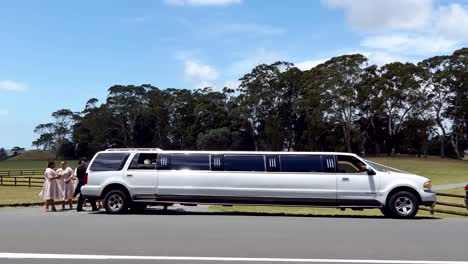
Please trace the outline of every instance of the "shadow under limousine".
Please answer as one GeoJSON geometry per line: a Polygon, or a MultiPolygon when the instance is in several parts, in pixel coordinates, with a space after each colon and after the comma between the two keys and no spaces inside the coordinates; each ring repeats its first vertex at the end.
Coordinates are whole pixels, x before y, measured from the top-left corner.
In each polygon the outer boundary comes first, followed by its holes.
{"type": "MultiPolygon", "coordinates": [[[[189,209],[179,208],[170,208],[170,206],[167,210],[157,207],[149,207],[143,211],[134,212],[130,210],[123,215],[173,215],[185,216],[183,215],[192,216],[238,216],[246,216],[269,217],[284,217],[307,218],[339,218],[362,219],[390,219],[383,216],[375,215],[344,215],[322,214],[306,214],[284,213],[253,212],[231,211],[226,211],[222,212],[216,211],[205,211],[189,209]]],[[[435,216],[431,217],[421,216],[417,216],[415,218],[406,220],[436,220],[443,219],[435,216]]],[[[89,212],[92,214],[106,214],[106,211],[99,211],[97,212],[89,212]]]]}

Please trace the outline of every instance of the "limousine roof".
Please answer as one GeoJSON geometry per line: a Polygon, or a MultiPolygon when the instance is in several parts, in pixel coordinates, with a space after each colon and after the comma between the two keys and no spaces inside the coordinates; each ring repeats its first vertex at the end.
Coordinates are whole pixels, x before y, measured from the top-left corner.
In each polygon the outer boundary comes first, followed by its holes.
{"type": "Polygon", "coordinates": [[[306,152],[298,151],[300,152],[280,151],[204,151],[182,150],[164,150],[157,148],[112,148],[110,149],[106,149],[105,152],[129,152],[134,153],[134,152],[157,153],[185,153],[189,154],[191,153],[196,154],[194,153],[207,154],[304,154],[325,155],[339,155],[358,156],[354,153],[342,152],[306,152]]]}

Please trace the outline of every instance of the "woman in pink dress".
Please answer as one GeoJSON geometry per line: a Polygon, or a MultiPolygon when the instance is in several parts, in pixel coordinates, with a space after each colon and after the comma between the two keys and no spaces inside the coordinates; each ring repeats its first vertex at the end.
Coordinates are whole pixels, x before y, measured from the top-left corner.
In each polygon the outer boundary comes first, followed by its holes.
{"type": "Polygon", "coordinates": [[[63,211],[65,208],[65,202],[68,201],[71,210],[73,208],[72,201],[73,195],[75,190],[74,187],[73,183],[74,173],[73,169],[69,167],[67,167],[67,162],[65,161],[61,161],[59,170],[58,168],[57,170],[57,174],[60,178],[59,179],[60,186],[63,192],[62,209],[63,211]]]}
{"type": "Polygon", "coordinates": [[[45,171],[45,179],[42,190],[39,195],[45,202],[44,210],[47,211],[49,210],[49,205],[51,205],[52,211],[56,211],[54,204],[54,200],[61,200],[62,195],[62,191],[60,187],[59,181],[59,177],[54,169],[55,165],[54,161],[48,161],[48,167],[45,171]]]}

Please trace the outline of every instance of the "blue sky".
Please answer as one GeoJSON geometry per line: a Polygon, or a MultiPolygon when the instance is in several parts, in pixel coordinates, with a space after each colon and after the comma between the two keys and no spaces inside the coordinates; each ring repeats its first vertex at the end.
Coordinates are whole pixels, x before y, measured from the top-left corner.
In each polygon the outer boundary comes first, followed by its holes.
{"type": "Polygon", "coordinates": [[[6,0],[0,2],[0,147],[10,148],[17,145],[29,148],[36,135],[32,131],[37,124],[51,121],[50,114],[57,109],[67,108],[76,111],[82,110],[87,100],[94,97],[104,101],[109,86],[116,84],[138,84],[149,83],[161,88],[175,87],[192,89],[210,85],[216,89],[237,85],[237,80],[257,64],[285,60],[294,63],[302,69],[307,69],[333,56],[359,52],[367,56],[371,62],[381,65],[395,60],[415,62],[431,55],[447,54],[468,44],[468,1],[397,0],[393,1],[365,0],[305,0],[283,1],[257,0],[164,0],[120,1],[111,0],[89,1],[40,1],[6,0]]]}

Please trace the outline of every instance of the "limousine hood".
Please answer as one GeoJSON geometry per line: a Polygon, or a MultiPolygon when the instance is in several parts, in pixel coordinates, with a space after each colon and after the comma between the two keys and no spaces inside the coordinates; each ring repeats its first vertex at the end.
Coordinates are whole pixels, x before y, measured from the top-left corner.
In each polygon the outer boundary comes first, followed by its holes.
{"type": "Polygon", "coordinates": [[[416,183],[419,186],[417,187],[423,188],[425,184],[425,183],[430,182],[430,179],[426,177],[410,173],[396,172],[392,171],[388,171],[385,173],[387,173],[393,178],[403,180],[407,180],[410,182],[416,183]]]}

